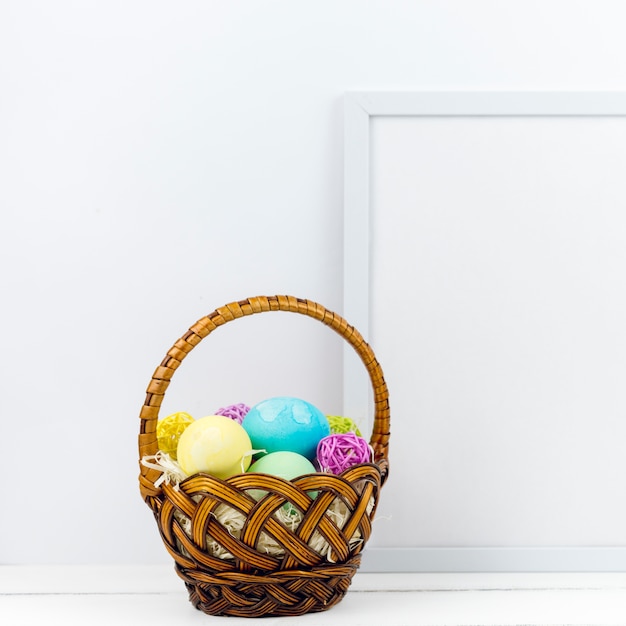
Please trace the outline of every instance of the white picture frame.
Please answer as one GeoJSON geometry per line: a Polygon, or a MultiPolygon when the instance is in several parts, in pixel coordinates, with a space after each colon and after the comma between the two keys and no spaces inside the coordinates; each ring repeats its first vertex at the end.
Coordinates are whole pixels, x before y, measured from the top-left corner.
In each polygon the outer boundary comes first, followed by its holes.
{"type": "MultiPolygon", "coordinates": [[[[371,161],[370,126],[374,117],[473,116],[577,116],[626,116],[626,92],[596,92],[417,91],[413,92],[354,92],[346,94],[344,106],[344,317],[370,339],[370,270],[371,262],[370,165],[371,161]]],[[[595,546],[492,547],[474,546],[452,547],[429,547],[395,546],[384,548],[374,547],[367,550],[363,566],[370,571],[626,571],[626,546],[595,546]]],[[[371,416],[368,382],[359,370],[359,363],[346,351],[344,362],[344,415],[360,416],[365,428],[371,428],[371,423],[365,424],[366,416],[371,416]]],[[[391,434],[391,472],[402,472],[393,464],[393,434],[391,434]]],[[[394,421],[393,390],[391,385],[391,427],[393,432],[394,421]]]]}

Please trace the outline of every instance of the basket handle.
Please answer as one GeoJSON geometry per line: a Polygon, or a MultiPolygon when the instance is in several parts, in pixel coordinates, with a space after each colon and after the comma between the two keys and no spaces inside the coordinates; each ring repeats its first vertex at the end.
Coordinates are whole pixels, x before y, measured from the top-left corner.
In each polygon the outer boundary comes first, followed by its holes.
{"type": "MultiPolygon", "coordinates": [[[[172,347],[154,373],[147,389],[146,398],[140,414],[139,457],[156,454],[158,447],[156,428],[160,407],[173,374],[190,351],[219,326],[238,318],[262,312],[283,311],[298,313],[317,319],[341,335],[354,349],[367,369],[374,392],[374,421],[370,444],[374,451],[374,460],[379,465],[384,479],[387,475],[390,414],[388,399],[388,391],[381,368],[372,350],[358,331],[337,314],[312,301],[283,295],[269,297],[261,296],[225,305],[199,320],[172,347]]],[[[140,463],[140,487],[144,499],[159,494],[161,490],[154,487],[154,482],[160,475],[160,471],[146,467],[140,463]]]]}

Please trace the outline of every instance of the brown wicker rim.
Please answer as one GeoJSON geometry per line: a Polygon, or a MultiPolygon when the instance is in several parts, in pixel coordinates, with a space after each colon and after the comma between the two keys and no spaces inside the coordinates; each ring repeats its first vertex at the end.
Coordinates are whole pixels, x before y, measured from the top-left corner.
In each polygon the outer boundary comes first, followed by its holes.
{"type": "MultiPolygon", "coordinates": [[[[374,451],[374,461],[379,467],[384,482],[388,472],[388,452],[390,429],[390,415],[388,389],[380,366],[372,350],[358,331],[337,314],[310,300],[284,295],[270,296],[257,296],[223,306],[197,321],[170,349],[161,363],[156,369],[148,386],[145,401],[140,413],[139,458],[156,454],[158,447],[156,427],[162,402],[173,375],[189,352],[219,326],[245,316],[272,311],[287,311],[312,317],[333,329],[355,350],[368,372],[374,395],[374,420],[370,443],[374,451]]],[[[140,463],[140,489],[143,498],[150,504],[149,500],[160,494],[161,489],[153,487],[161,472],[148,468],[140,463]]]]}

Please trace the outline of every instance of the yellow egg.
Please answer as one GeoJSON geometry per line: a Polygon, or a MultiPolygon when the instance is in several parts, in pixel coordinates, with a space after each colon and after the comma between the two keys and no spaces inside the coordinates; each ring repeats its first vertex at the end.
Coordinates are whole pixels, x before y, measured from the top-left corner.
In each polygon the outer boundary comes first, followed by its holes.
{"type": "Polygon", "coordinates": [[[223,479],[238,473],[244,473],[250,465],[252,447],[249,436],[240,424],[228,417],[217,415],[212,415],[196,420],[184,430],[180,438],[177,450],[178,461],[185,473],[192,475],[201,471],[223,479]]]}
{"type": "Polygon", "coordinates": [[[190,414],[183,412],[176,412],[157,422],[157,430],[156,430],[159,449],[168,454],[172,459],[177,460],[176,452],[180,437],[186,428],[194,421],[190,414]]]}

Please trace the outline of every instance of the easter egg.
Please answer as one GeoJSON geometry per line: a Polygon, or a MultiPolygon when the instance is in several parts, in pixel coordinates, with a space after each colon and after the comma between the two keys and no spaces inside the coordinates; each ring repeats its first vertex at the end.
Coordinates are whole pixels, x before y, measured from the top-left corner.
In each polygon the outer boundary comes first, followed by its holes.
{"type": "Polygon", "coordinates": [[[315,459],[317,445],[319,441],[330,433],[330,428],[327,418],[318,408],[303,400],[291,397],[275,397],[263,401],[253,406],[244,418],[242,425],[250,437],[253,447],[258,450],[264,450],[268,453],[280,451],[287,451],[299,453],[311,461],[315,459]]]}
{"type": "Polygon", "coordinates": [[[297,453],[286,451],[278,451],[265,455],[256,461],[249,467],[248,472],[255,472],[268,474],[280,477],[286,480],[291,480],[302,475],[317,472],[312,463],[305,457],[297,453]]]}
{"type": "Polygon", "coordinates": [[[191,475],[200,472],[204,472],[223,479],[238,473],[244,473],[250,465],[252,448],[249,436],[239,423],[225,416],[212,415],[201,418],[195,421],[187,427],[180,437],[177,450],[178,462],[185,473],[191,475]]]}
{"type": "MultiPolygon", "coordinates": [[[[316,470],[312,463],[305,457],[297,453],[288,451],[278,451],[267,454],[256,461],[249,468],[248,473],[255,472],[273,475],[287,480],[291,480],[305,474],[316,473],[316,470]]],[[[249,493],[257,500],[263,497],[267,492],[260,490],[253,490],[249,493]]],[[[318,492],[310,492],[312,497],[316,496],[318,492]]],[[[286,510],[290,510],[291,506],[285,505],[286,510]]]]}
{"type": "Polygon", "coordinates": [[[180,437],[186,428],[194,421],[190,414],[183,412],[178,412],[168,416],[157,422],[157,430],[156,430],[159,449],[169,455],[173,460],[177,460],[177,448],[180,437]]]}

